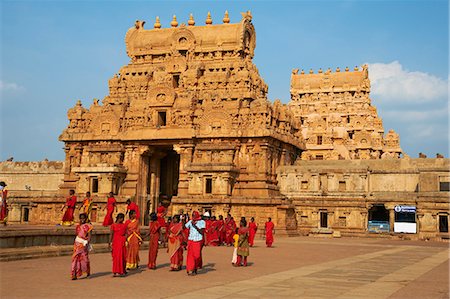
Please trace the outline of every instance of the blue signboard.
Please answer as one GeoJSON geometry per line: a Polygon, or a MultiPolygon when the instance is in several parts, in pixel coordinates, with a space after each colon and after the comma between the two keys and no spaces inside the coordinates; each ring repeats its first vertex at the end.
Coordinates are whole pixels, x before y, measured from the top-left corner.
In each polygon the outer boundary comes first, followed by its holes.
{"type": "Polygon", "coordinates": [[[410,206],[398,205],[394,207],[394,211],[398,213],[416,213],[416,207],[414,206],[410,206]]]}

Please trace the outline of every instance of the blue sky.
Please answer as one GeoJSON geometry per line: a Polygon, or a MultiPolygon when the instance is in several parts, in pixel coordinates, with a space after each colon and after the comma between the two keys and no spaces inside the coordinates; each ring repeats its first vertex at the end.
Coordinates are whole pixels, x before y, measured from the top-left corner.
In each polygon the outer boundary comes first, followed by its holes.
{"type": "Polygon", "coordinates": [[[67,125],[67,110],[74,105],[77,99],[81,99],[85,106],[89,106],[93,98],[103,99],[108,93],[107,82],[129,59],[125,53],[124,35],[137,19],[146,21],[146,28],[152,28],[156,16],[160,16],[162,27],[168,27],[173,15],[177,15],[178,23],[187,22],[189,14],[193,13],[198,26],[203,23],[209,10],[215,23],[221,23],[224,11],[228,9],[232,23],[241,20],[240,12],[251,10],[256,31],[257,43],[254,61],[269,88],[270,101],[278,98],[286,104],[288,100],[291,69],[345,68],[368,63],[372,84],[372,101],[383,121],[386,133],[391,127],[400,134],[402,149],[412,157],[417,157],[418,152],[424,152],[431,158],[438,152],[448,156],[449,135],[448,114],[449,46],[448,1],[421,1],[22,1],[1,1],[1,57],[0,74],[1,110],[0,161],[13,156],[15,161],[40,160],[47,158],[51,160],[64,160],[63,144],[57,138],[67,125]]]}

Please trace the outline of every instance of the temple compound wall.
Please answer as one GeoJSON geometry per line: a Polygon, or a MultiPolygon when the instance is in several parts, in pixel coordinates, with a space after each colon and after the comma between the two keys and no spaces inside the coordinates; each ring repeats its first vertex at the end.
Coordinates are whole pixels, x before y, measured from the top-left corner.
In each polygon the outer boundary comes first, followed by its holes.
{"type": "Polygon", "coordinates": [[[448,232],[450,165],[450,159],[416,159],[405,158],[392,160],[312,161],[299,160],[294,166],[282,166],[278,168],[278,179],[282,193],[292,200],[294,204],[298,230],[302,234],[330,234],[337,232],[342,235],[360,235],[368,232],[398,234],[406,233],[408,238],[431,239],[449,238],[448,232]]]}

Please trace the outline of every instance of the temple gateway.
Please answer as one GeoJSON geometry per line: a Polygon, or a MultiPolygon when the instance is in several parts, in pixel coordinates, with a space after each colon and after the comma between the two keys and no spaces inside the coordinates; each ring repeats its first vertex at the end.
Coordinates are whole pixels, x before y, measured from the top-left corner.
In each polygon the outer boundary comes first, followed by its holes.
{"type": "MultiPolygon", "coordinates": [[[[411,159],[400,149],[399,136],[392,130],[385,132],[382,122],[370,100],[370,84],[367,66],[332,70],[293,70],[291,77],[291,99],[287,105],[278,100],[273,103],[267,99],[268,88],[253,61],[256,44],[256,34],[250,12],[242,13],[241,22],[231,24],[227,11],[220,24],[214,24],[209,12],[204,24],[198,25],[191,14],[186,24],[179,24],[174,15],[170,28],[162,28],[158,17],[151,29],[144,29],[145,21],[136,21],[125,35],[126,50],[131,61],[109,79],[109,94],[102,100],[94,99],[90,107],[83,107],[80,100],[68,112],[69,125],[58,138],[65,143],[66,160],[61,164],[59,194],[50,202],[27,208],[36,211],[62,201],[69,189],[75,189],[80,196],[88,190],[96,197],[97,208],[93,210],[100,223],[107,194],[112,191],[121,204],[128,199],[135,201],[142,211],[141,222],[148,223],[148,214],[161,204],[169,208],[169,215],[193,210],[208,211],[215,215],[254,216],[261,225],[271,216],[280,232],[292,234],[363,234],[371,231],[396,233],[396,223],[414,223],[414,234],[426,238],[448,236],[449,159],[411,159]]],[[[27,205],[17,196],[18,210],[27,205]]],[[[399,233],[408,233],[408,227],[400,229],[399,233]]],[[[37,215],[29,218],[40,223],[37,215]]]]}

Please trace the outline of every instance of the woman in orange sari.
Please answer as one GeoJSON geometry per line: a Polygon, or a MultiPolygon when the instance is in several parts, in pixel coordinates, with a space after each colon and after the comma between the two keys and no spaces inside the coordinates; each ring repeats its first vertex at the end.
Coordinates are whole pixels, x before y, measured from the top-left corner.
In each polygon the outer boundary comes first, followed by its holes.
{"type": "Polygon", "coordinates": [[[115,278],[118,275],[122,276],[126,275],[126,256],[127,258],[126,249],[126,237],[127,227],[124,223],[124,213],[119,213],[116,218],[116,223],[112,224],[110,229],[111,231],[109,243],[109,247],[111,248],[113,263],[112,271],[115,278]]]}
{"type": "Polygon", "coordinates": [[[130,210],[129,215],[130,219],[125,222],[125,224],[127,227],[127,236],[128,234],[127,240],[128,244],[127,249],[126,269],[137,269],[139,265],[139,248],[142,243],[142,239],[140,235],[140,231],[139,222],[136,218],[136,213],[134,210],[130,210]]]}
{"type": "Polygon", "coordinates": [[[113,192],[110,192],[107,200],[107,204],[103,210],[107,209],[107,213],[105,217],[103,222],[103,226],[110,226],[112,223],[113,225],[113,215],[114,209],[117,213],[117,210],[116,201],[114,197],[113,192]]]}
{"type": "Polygon", "coordinates": [[[182,267],[183,261],[183,249],[182,244],[184,240],[183,231],[183,226],[181,222],[180,224],[180,219],[179,215],[175,215],[172,220],[172,223],[169,229],[168,246],[168,251],[170,259],[170,271],[180,271],[182,267]]]}
{"type": "Polygon", "coordinates": [[[79,209],[82,213],[86,214],[87,218],[86,222],[89,223],[90,221],[90,215],[92,210],[93,202],[92,197],[91,199],[91,194],[88,190],[88,192],[86,192],[86,197],[83,201],[82,204],[79,209]]]}
{"type": "Polygon", "coordinates": [[[156,268],[156,261],[158,252],[158,248],[159,244],[158,243],[160,236],[160,232],[161,226],[158,220],[157,214],[153,212],[150,215],[149,234],[146,236],[150,235],[149,244],[149,251],[148,264],[148,268],[151,269],[155,270],[156,268]]]}
{"type": "Polygon", "coordinates": [[[73,281],[80,277],[85,273],[89,278],[90,274],[89,247],[90,233],[94,227],[91,224],[87,223],[87,216],[84,212],[79,215],[80,222],[76,228],[76,236],[73,249],[71,269],[71,276],[73,281]]]}

